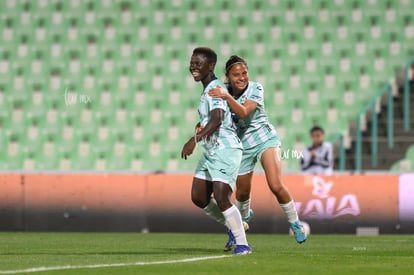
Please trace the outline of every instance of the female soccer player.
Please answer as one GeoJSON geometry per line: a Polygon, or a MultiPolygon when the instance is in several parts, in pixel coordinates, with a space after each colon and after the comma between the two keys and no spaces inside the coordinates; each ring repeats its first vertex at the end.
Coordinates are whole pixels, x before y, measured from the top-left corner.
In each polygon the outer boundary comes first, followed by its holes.
{"type": "Polygon", "coordinates": [[[242,155],[242,145],[237,135],[235,126],[232,120],[230,110],[226,102],[220,98],[213,98],[207,94],[213,87],[222,87],[226,91],[225,85],[214,76],[214,69],[217,59],[216,53],[211,48],[202,47],[194,49],[190,63],[189,70],[195,81],[203,83],[203,92],[201,93],[200,104],[198,109],[200,120],[196,134],[187,141],[182,150],[181,157],[185,160],[193,152],[197,142],[201,142],[204,148],[204,153],[197,166],[193,180],[191,196],[194,204],[204,210],[208,215],[227,226],[229,235],[235,240],[235,247],[233,254],[243,255],[251,253],[251,249],[247,242],[239,210],[231,203],[230,198],[235,184],[242,155]],[[214,192],[214,198],[210,197],[214,192]]]}
{"type": "MultiPolygon", "coordinates": [[[[283,184],[281,180],[281,143],[272,124],[268,120],[264,106],[264,91],[262,85],[256,82],[249,81],[248,67],[246,62],[243,58],[234,55],[230,57],[226,64],[225,71],[228,82],[228,92],[223,87],[216,87],[208,93],[214,98],[221,98],[227,101],[233,113],[232,116],[237,125],[237,131],[238,135],[241,139],[244,149],[240,168],[237,179],[236,201],[236,205],[240,212],[244,221],[249,222],[253,216],[253,212],[250,208],[250,194],[254,166],[259,159],[265,172],[267,182],[270,189],[275,196],[286,215],[297,242],[302,243],[307,239],[298,217],[294,202],[286,187],[283,184]]],[[[229,241],[225,247],[229,249],[235,245],[230,234],[229,241]]]]}

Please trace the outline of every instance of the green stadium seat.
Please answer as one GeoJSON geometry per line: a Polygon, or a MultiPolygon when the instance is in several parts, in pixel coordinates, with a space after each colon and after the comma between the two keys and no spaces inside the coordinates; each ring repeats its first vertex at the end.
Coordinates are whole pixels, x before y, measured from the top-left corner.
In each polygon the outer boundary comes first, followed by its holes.
{"type": "Polygon", "coordinates": [[[405,155],[406,159],[413,160],[414,160],[414,145],[410,146],[407,150],[405,155]]]}
{"type": "Polygon", "coordinates": [[[9,170],[14,170],[21,169],[23,165],[23,157],[24,149],[22,141],[22,138],[18,135],[11,133],[9,137],[5,138],[2,142],[4,146],[5,152],[1,154],[2,162],[2,166],[1,164],[2,169],[9,170]]]}
{"type": "Polygon", "coordinates": [[[12,66],[13,64],[10,59],[10,54],[7,50],[1,53],[2,57],[0,61],[0,85],[1,89],[3,92],[7,89],[8,92],[11,88],[10,85],[10,80],[12,77],[12,66]]]}
{"type": "MultiPolygon", "coordinates": [[[[117,157],[109,155],[106,159],[106,169],[111,171],[128,170],[133,169],[135,168],[131,167],[131,162],[132,160],[130,155],[129,154],[121,157],[117,157]]],[[[141,170],[142,168],[138,169],[136,170],[141,170]]]]}
{"type": "MultiPolygon", "coordinates": [[[[12,165],[0,163],[0,167],[12,167],[32,169],[161,170],[193,170],[201,150],[187,161],[181,161],[179,154],[182,144],[192,135],[193,127],[198,120],[197,108],[201,89],[188,72],[189,55],[194,47],[207,44],[218,52],[219,58],[216,68],[217,77],[222,77],[225,60],[232,54],[244,56],[249,64],[251,79],[264,84],[266,106],[270,121],[281,127],[287,146],[295,146],[295,139],[307,140],[309,127],[315,123],[321,124],[331,131],[348,132],[348,119],[353,119],[363,106],[402,66],[413,51],[414,32],[412,11],[413,1],[404,0],[394,1],[244,1],[135,1],[127,0],[105,1],[0,1],[0,121],[2,128],[4,149],[12,137],[21,144],[12,165]],[[47,157],[29,147],[41,148],[51,138],[56,148],[56,154],[47,157]],[[79,143],[87,137],[89,144],[99,145],[86,156],[78,156],[79,143]],[[119,138],[133,150],[122,156],[114,154],[113,149],[119,138]],[[89,95],[93,100],[87,105],[78,101],[80,95],[89,95]],[[20,109],[20,120],[12,115],[15,108],[20,109]],[[78,97],[76,103],[67,101],[69,95],[78,97]],[[109,135],[100,140],[98,134],[107,131],[109,135]],[[332,106],[342,115],[334,114],[332,106]],[[212,12],[213,7],[218,8],[218,12],[212,12]]],[[[298,169],[298,160],[286,160],[287,169],[298,169]]]]}
{"type": "Polygon", "coordinates": [[[91,156],[87,156],[85,157],[80,157],[74,158],[71,162],[71,169],[80,170],[92,170],[94,167],[94,161],[95,159],[91,156]]]}
{"type": "Polygon", "coordinates": [[[403,19],[403,23],[402,23],[404,31],[404,40],[413,42],[412,41],[414,40],[414,29],[413,22],[414,20],[412,16],[404,16],[403,19]]]}
{"type": "Polygon", "coordinates": [[[36,169],[36,165],[38,165],[37,160],[35,160],[35,156],[34,158],[35,153],[27,150],[26,151],[24,154],[22,154],[23,161],[22,168],[27,171],[32,171],[36,169]]]}
{"type": "Polygon", "coordinates": [[[406,172],[410,172],[414,171],[414,162],[411,160],[406,159],[402,159],[402,160],[395,162],[392,166],[390,170],[393,172],[399,172],[397,173],[406,172]]]}
{"type": "Polygon", "coordinates": [[[362,109],[365,102],[359,95],[356,91],[356,87],[349,83],[345,83],[343,89],[342,111],[345,117],[349,119],[354,118],[362,109]]]}
{"type": "Polygon", "coordinates": [[[123,167],[125,169],[135,171],[142,171],[143,169],[143,161],[142,156],[139,152],[135,152],[132,156],[127,166],[123,167]]]}
{"type": "Polygon", "coordinates": [[[72,163],[72,167],[73,169],[84,170],[88,170],[93,169],[94,165],[94,160],[95,162],[97,148],[99,148],[99,144],[97,144],[91,140],[88,136],[83,136],[77,141],[76,146],[71,154],[72,163]]]}
{"type": "Polygon", "coordinates": [[[58,167],[61,156],[57,145],[54,141],[52,137],[50,137],[42,143],[40,147],[41,150],[35,154],[35,168],[41,170],[55,170],[60,168],[58,167]]]}
{"type": "Polygon", "coordinates": [[[412,16],[412,13],[410,12],[414,7],[414,3],[413,5],[412,1],[406,0],[400,0],[398,4],[398,15],[404,17],[408,16],[412,16]]]}
{"type": "Polygon", "coordinates": [[[400,161],[395,162],[392,166],[391,165],[390,171],[395,172],[400,172],[400,161]]]}

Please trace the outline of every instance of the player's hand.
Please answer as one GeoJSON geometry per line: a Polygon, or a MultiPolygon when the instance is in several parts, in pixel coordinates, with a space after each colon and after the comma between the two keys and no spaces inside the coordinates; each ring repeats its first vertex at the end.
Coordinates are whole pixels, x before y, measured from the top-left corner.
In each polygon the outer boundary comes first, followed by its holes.
{"type": "Polygon", "coordinates": [[[208,94],[212,97],[215,98],[219,98],[226,99],[229,94],[224,88],[218,85],[214,88],[210,90],[208,94]]]}
{"type": "Polygon", "coordinates": [[[195,133],[197,134],[205,127],[201,127],[200,125],[200,122],[198,122],[195,127],[195,133]]]}
{"type": "Polygon", "coordinates": [[[195,132],[196,134],[200,133],[204,128],[205,127],[202,127],[198,125],[197,127],[196,125],[195,132]]]}
{"type": "Polygon", "coordinates": [[[186,160],[188,156],[190,156],[193,152],[195,148],[196,145],[194,137],[188,140],[187,143],[184,144],[181,154],[181,158],[186,160]]]}

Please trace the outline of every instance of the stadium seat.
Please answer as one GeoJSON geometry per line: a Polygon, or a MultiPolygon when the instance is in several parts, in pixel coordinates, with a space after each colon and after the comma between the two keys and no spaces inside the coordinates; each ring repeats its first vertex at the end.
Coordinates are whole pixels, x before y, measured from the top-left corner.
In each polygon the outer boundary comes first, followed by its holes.
{"type": "Polygon", "coordinates": [[[389,169],[393,172],[400,172],[398,173],[405,172],[410,172],[414,171],[414,164],[412,160],[404,159],[399,161],[398,161],[392,165],[391,169],[389,169]]]}
{"type": "Polygon", "coordinates": [[[2,145],[4,146],[5,151],[2,155],[2,166],[1,164],[2,169],[7,170],[17,170],[22,168],[23,164],[23,157],[24,149],[22,141],[23,139],[18,136],[20,135],[12,134],[8,137],[4,137],[2,141],[2,145]]]}
{"type": "Polygon", "coordinates": [[[405,154],[406,159],[413,160],[414,160],[414,145],[413,145],[409,147],[406,152],[406,156],[405,154]]]}
{"type": "MultiPolygon", "coordinates": [[[[219,53],[215,74],[222,79],[224,63],[230,55],[237,54],[246,58],[249,65],[251,80],[262,82],[265,90],[266,109],[272,122],[282,127],[286,145],[292,148],[307,139],[309,127],[317,122],[330,131],[348,133],[348,123],[372,97],[402,66],[412,52],[414,38],[413,15],[413,1],[326,1],[247,1],[243,0],[197,1],[55,1],[0,1],[0,117],[3,146],[19,147],[9,165],[2,156],[0,167],[36,169],[75,169],[194,170],[197,154],[187,161],[180,160],[179,152],[183,143],[192,135],[194,126],[198,120],[197,110],[201,86],[194,82],[188,71],[189,56],[193,48],[200,45],[208,45],[219,53]],[[26,148],[35,145],[41,148],[52,138],[57,153],[48,157],[26,148]],[[86,156],[79,156],[78,148],[85,140],[98,146],[86,156]],[[125,147],[134,149],[122,155],[114,155],[114,147],[121,137],[125,147]],[[87,104],[80,102],[80,96],[88,95],[92,101],[87,104]],[[212,13],[213,7],[220,9],[212,13]]],[[[288,169],[298,169],[296,160],[287,160],[288,169]]]]}

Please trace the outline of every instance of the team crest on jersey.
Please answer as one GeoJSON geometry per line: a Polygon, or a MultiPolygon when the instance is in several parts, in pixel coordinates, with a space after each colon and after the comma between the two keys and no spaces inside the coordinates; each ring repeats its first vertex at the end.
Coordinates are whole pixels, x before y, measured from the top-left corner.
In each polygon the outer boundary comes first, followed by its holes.
{"type": "Polygon", "coordinates": [[[213,102],[213,106],[215,107],[223,105],[222,104],[221,100],[218,99],[214,99],[213,102]]]}
{"type": "Polygon", "coordinates": [[[243,104],[245,103],[247,99],[247,95],[245,94],[243,94],[240,99],[240,103],[243,104]]]}

